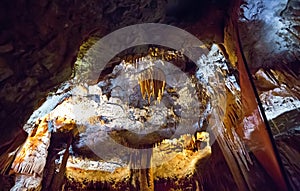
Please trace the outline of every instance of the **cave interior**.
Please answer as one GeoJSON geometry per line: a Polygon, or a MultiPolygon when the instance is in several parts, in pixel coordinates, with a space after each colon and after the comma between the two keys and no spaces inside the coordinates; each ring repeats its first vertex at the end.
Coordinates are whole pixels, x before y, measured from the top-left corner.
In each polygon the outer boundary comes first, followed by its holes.
{"type": "Polygon", "coordinates": [[[298,190],[300,186],[300,47],[300,0],[198,0],[115,0],[111,1],[97,0],[82,1],[70,0],[1,0],[0,5],[0,157],[0,190],[150,190],[292,190],[298,190]]]}

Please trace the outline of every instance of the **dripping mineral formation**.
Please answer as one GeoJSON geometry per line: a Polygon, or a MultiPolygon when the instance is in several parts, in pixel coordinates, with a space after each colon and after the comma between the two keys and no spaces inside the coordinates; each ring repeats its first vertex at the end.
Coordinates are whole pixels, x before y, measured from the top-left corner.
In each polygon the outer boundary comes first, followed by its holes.
{"type": "Polygon", "coordinates": [[[146,94],[148,98],[148,102],[150,103],[151,97],[152,96],[159,102],[161,101],[165,87],[165,77],[163,71],[157,68],[153,67],[151,67],[141,72],[141,73],[139,76],[139,83],[143,99],[146,99],[146,94]]]}

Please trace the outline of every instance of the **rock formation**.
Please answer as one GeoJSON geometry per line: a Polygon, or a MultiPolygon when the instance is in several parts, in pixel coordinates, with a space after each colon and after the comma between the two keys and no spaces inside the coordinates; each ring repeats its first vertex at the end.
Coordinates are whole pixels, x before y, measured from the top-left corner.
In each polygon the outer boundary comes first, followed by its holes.
{"type": "MultiPolygon", "coordinates": [[[[291,0],[283,2],[261,0],[231,1],[227,0],[179,1],[144,0],[138,1],[127,0],[107,1],[102,0],[80,1],[41,0],[37,2],[31,1],[1,0],[0,5],[0,131],[0,183],[4,190],[11,188],[17,190],[23,187],[48,190],[57,190],[63,187],[77,189],[81,188],[100,189],[137,188],[139,183],[144,187],[147,183],[150,189],[179,189],[181,186],[191,190],[215,190],[219,186],[224,189],[250,189],[254,190],[263,185],[259,178],[264,177],[268,185],[263,188],[271,190],[276,188],[296,190],[300,185],[299,158],[299,127],[299,61],[299,15],[300,5],[297,0],[291,0]],[[228,73],[237,80],[219,88],[226,88],[227,105],[220,109],[225,117],[221,119],[225,128],[219,127],[223,137],[217,138],[218,144],[208,145],[197,151],[201,144],[197,137],[193,139],[195,146],[185,146],[185,155],[178,155],[179,159],[183,156],[195,161],[196,171],[187,171],[188,176],[174,178],[172,173],[163,176],[160,169],[150,169],[129,172],[121,168],[110,178],[121,182],[110,182],[105,179],[90,178],[95,177],[110,176],[103,172],[68,166],[72,160],[85,161],[73,154],[77,152],[94,160],[99,160],[84,147],[74,147],[79,135],[99,136],[94,132],[89,134],[84,131],[78,132],[72,119],[51,118],[46,116],[36,123],[33,129],[28,135],[23,128],[33,111],[43,104],[49,92],[57,92],[58,87],[76,73],[75,61],[83,57],[86,52],[84,46],[86,41],[98,39],[115,30],[129,25],[149,22],[170,24],[185,29],[203,41],[205,46],[212,50],[212,44],[217,44],[228,63],[228,68],[221,72],[228,73]],[[245,129],[246,123],[258,125],[262,125],[257,130],[245,129]],[[252,76],[257,92],[251,88],[248,71],[252,76]],[[203,152],[203,160],[195,160],[194,154],[203,152]],[[218,176],[217,167],[228,173],[223,177],[218,176]],[[90,180],[80,176],[78,172],[89,173],[90,180]],[[260,106],[265,110],[266,118],[259,113],[260,106]],[[268,120],[271,128],[264,125],[263,120],[268,120]],[[230,165],[230,161],[237,161],[238,165],[230,165]],[[56,162],[58,156],[62,157],[60,163],[56,162]],[[267,152],[260,152],[264,146],[267,152]],[[211,146],[211,152],[205,149],[211,146]],[[126,174],[124,180],[119,177],[126,174]],[[202,165],[204,160],[208,166],[202,165]],[[38,156],[39,162],[35,163],[38,156]]],[[[150,76],[151,80],[140,79],[140,89],[145,102],[131,102],[141,108],[150,103],[152,97],[169,104],[167,115],[175,120],[177,110],[170,97],[179,94],[164,82],[169,75],[156,70],[140,77],[150,76]],[[156,81],[151,78],[164,78],[156,81]]],[[[151,134],[149,139],[139,139],[131,134],[127,134],[117,128],[110,134],[119,142],[140,148],[146,145],[164,144],[162,134],[151,134]]],[[[148,53],[142,50],[134,49],[135,54],[124,53],[116,56],[104,71],[98,80],[104,82],[122,60],[134,60],[148,53]]],[[[196,76],[197,64],[191,64],[182,57],[173,63],[191,76],[196,76]]],[[[72,100],[65,88],[54,105],[46,114],[53,110],[56,106],[72,100]]],[[[100,116],[89,119],[91,123],[108,124],[110,119],[100,116]]],[[[106,84],[100,92],[104,94],[108,92],[116,95],[116,90],[112,90],[110,84],[106,84]]],[[[197,92],[202,99],[206,100],[206,90],[200,91],[200,86],[197,92]]],[[[137,155],[141,161],[148,163],[144,155],[137,155]]],[[[217,97],[222,103],[222,95],[211,95],[217,97]]],[[[203,121],[203,132],[206,125],[208,118],[203,121]]],[[[154,58],[158,52],[151,50],[154,58]]],[[[207,107],[199,110],[205,114],[207,107]]],[[[84,91],[86,87],[76,87],[84,91]]],[[[180,137],[178,141],[188,139],[180,137]]],[[[158,152],[168,152],[163,149],[158,152]]],[[[117,107],[110,107],[118,111],[117,107]]]]}

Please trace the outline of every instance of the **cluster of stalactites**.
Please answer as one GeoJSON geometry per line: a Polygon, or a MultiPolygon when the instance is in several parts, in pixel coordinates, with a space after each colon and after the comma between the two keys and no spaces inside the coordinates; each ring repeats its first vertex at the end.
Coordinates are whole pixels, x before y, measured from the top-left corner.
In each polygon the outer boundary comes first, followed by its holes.
{"type": "Polygon", "coordinates": [[[138,79],[141,92],[143,99],[146,99],[146,95],[147,95],[148,101],[149,104],[152,97],[158,101],[160,104],[160,102],[162,98],[165,86],[165,76],[164,72],[160,69],[155,67],[150,67],[150,68],[143,70],[139,75],[138,79]]]}

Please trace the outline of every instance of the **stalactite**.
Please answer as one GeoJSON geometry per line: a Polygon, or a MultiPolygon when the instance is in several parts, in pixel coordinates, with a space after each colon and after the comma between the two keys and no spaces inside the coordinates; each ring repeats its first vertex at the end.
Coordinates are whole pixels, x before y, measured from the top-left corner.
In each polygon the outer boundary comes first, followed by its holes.
{"type": "Polygon", "coordinates": [[[142,71],[139,75],[138,79],[141,92],[143,99],[146,99],[146,94],[148,98],[148,103],[150,103],[151,97],[155,98],[158,102],[160,102],[162,98],[165,87],[165,75],[163,71],[162,70],[155,67],[152,67],[142,71]]]}

